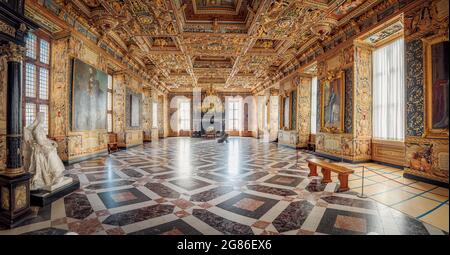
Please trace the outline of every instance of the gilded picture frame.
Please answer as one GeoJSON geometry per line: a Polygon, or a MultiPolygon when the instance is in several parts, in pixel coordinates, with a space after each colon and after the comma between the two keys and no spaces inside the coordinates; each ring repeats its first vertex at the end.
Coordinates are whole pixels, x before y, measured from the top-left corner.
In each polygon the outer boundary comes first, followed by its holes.
{"type": "Polygon", "coordinates": [[[344,129],[345,95],[345,75],[343,71],[340,71],[334,74],[331,74],[325,79],[320,88],[321,90],[320,107],[321,106],[320,112],[321,124],[320,128],[321,132],[334,133],[343,133],[344,129]],[[330,98],[331,94],[330,91],[333,91],[334,95],[333,100],[339,101],[338,102],[337,108],[335,102],[330,106],[330,98]],[[340,121],[334,120],[337,115],[340,121]],[[337,114],[335,111],[336,109],[340,111],[337,114]],[[330,89],[332,85],[334,89],[330,89]],[[336,88],[339,91],[335,91],[336,88]]]}
{"type": "MultiPolygon", "coordinates": [[[[437,116],[436,107],[439,100],[444,100],[444,104],[446,103],[448,109],[448,77],[446,84],[441,84],[447,87],[440,91],[436,91],[437,81],[433,81],[433,67],[435,60],[433,57],[433,46],[446,42],[448,43],[449,39],[448,34],[435,36],[422,39],[424,48],[423,56],[424,72],[424,82],[425,100],[424,105],[425,109],[424,114],[425,114],[424,137],[429,138],[448,138],[449,134],[448,119],[446,127],[442,127],[442,125],[436,125],[440,122],[434,119],[436,114],[437,116]],[[444,98],[435,99],[435,96],[439,96],[444,98]]],[[[448,113],[438,114],[441,116],[445,116],[448,118],[448,113]]],[[[446,56],[440,53],[437,55],[446,56]]]]}

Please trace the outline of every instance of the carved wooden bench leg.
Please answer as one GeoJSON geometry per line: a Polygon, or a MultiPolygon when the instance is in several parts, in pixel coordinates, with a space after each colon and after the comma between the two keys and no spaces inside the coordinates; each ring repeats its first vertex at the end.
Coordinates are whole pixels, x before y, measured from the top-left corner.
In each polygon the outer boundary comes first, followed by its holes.
{"type": "Polygon", "coordinates": [[[339,173],[338,178],[340,182],[340,186],[338,190],[340,192],[344,192],[349,190],[348,181],[348,174],[340,174],[339,173]]]}
{"type": "Polygon", "coordinates": [[[317,171],[317,166],[313,164],[309,163],[308,166],[310,170],[310,174],[309,172],[308,177],[313,176],[318,176],[317,171]]]}
{"type": "Polygon", "coordinates": [[[322,183],[328,183],[332,182],[331,177],[331,171],[330,169],[322,168],[321,171],[323,175],[322,183]]]}

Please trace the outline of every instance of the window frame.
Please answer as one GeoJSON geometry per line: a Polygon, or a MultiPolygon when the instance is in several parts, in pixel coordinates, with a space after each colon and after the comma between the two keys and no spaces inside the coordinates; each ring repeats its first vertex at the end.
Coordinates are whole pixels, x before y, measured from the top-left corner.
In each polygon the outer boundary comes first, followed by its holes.
{"type": "Polygon", "coordinates": [[[191,129],[190,124],[190,101],[186,100],[180,102],[180,106],[179,123],[180,127],[179,129],[184,131],[188,131],[191,129]],[[183,123],[186,124],[187,122],[187,127],[185,130],[183,127],[183,123]],[[187,108],[185,109],[181,106],[183,105],[187,105],[187,108]],[[186,115],[183,113],[186,113],[187,116],[183,116],[186,115]]]}
{"type": "Polygon", "coordinates": [[[240,103],[238,99],[232,99],[227,103],[229,103],[229,107],[227,108],[230,110],[229,119],[228,117],[229,126],[229,130],[232,131],[240,131],[240,103]],[[236,121],[236,126],[235,124],[236,121]]]}
{"type": "Polygon", "coordinates": [[[52,38],[47,34],[41,30],[35,31],[30,33],[36,35],[36,50],[35,59],[30,57],[25,54],[22,66],[22,95],[23,99],[22,110],[22,122],[26,127],[26,107],[27,103],[35,105],[35,119],[40,109],[42,104],[47,106],[47,136],[51,133],[50,122],[50,103],[52,72],[51,74],[52,56],[52,38]],[[27,63],[31,64],[35,66],[35,71],[34,75],[35,81],[35,97],[28,97],[26,93],[26,67],[27,63]],[[41,68],[48,70],[47,81],[47,99],[40,99],[40,90],[41,86],[40,73],[41,68]],[[48,64],[41,62],[41,40],[48,42],[48,64]]]}

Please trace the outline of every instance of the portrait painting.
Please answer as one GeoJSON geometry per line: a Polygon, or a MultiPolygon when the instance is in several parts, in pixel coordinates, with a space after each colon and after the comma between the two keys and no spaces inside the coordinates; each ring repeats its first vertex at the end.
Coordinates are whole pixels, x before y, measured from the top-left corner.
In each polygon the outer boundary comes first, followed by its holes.
{"type": "Polygon", "coordinates": [[[344,97],[344,76],[343,72],[339,72],[337,76],[327,79],[323,84],[321,88],[321,123],[321,127],[324,132],[342,132],[344,127],[344,106],[345,102],[344,97]]]}
{"type": "Polygon", "coordinates": [[[433,137],[448,136],[449,118],[449,97],[448,93],[449,79],[449,67],[448,63],[449,59],[449,43],[448,38],[442,37],[429,41],[425,41],[425,65],[426,69],[425,80],[426,102],[426,133],[428,137],[433,137]]]}
{"type": "Polygon", "coordinates": [[[72,130],[75,131],[102,130],[106,130],[107,95],[107,74],[97,69],[90,65],[85,63],[78,59],[73,59],[72,96],[72,130]]]}

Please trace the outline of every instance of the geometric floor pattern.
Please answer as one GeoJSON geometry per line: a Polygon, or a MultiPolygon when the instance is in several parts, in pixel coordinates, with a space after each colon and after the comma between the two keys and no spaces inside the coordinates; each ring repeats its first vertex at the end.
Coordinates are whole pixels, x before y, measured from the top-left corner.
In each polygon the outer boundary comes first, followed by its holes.
{"type": "Polygon", "coordinates": [[[168,138],[107,156],[81,162],[67,167],[66,173],[80,181],[81,188],[44,208],[32,207],[36,217],[11,230],[0,229],[0,234],[62,235],[70,231],[83,235],[143,235],[161,234],[166,235],[238,234],[259,235],[285,234],[294,235],[334,234],[342,235],[387,234],[436,235],[448,233],[371,199],[359,199],[354,192],[337,193],[338,183],[320,184],[321,177],[308,177],[306,159],[317,157],[308,153],[251,138],[230,138],[229,144],[219,144],[214,140],[183,138],[168,138]]]}

